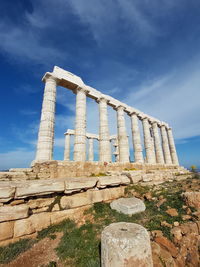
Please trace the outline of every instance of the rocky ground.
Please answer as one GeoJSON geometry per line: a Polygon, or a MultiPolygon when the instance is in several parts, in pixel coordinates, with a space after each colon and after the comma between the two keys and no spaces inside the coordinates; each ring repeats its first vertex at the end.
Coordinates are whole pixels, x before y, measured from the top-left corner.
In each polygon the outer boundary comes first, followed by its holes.
{"type": "Polygon", "coordinates": [[[200,230],[200,176],[196,175],[193,179],[190,178],[185,180],[169,182],[154,186],[131,185],[126,188],[126,197],[134,196],[145,201],[146,209],[144,212],[130,216],[122,214],[110,209],[109,203],[97,203],[90,209],[85,212],[85,215],[76,222],[67,220],[58,225],[50,227],[40,232],[35,240],[23,240],[0,249],[0,266],[19,266],[23,267],[34,266],[56,266],[60,267],[65,266],[87,266],[91,267],[100,266],[100,255],[99,251],[100,245],[100,235],[103,228],[110,223],[123,221],[139,223],[148,229],[151,240],[154,266],[175,266],[199,266],[200,230]]]}

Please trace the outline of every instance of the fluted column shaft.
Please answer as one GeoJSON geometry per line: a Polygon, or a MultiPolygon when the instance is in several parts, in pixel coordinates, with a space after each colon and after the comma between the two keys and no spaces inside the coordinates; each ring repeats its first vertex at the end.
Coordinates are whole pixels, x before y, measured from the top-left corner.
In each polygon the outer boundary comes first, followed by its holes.
{"type": "Polygon", "coordinates": [[[88,161],[94,161],[94,155],[93,142],[93,138],[89,138],[89,140],[88,138],[89,142],[88,157],[88,161]]]}
{"type": "Polygon", "coordinates": [[[126,129],[124,113],[124,107],[120,106],[116,108],[117,110],[117,119],[118,135],[119,153],[119,161],[122,162],[129,162],[129,147],[127,134],[126,129]]]}
{"type": "Polygon", "coordinates": [[[99,104],[99,161],[102,162],[110,162],[112,161],[111,150],[110,137],[109,133],[108,120],[107,103],[107,100],[103,98],[101,98],[97,101],[99,104]]]}
{"type": "Polygon", "coordinates": [[[64,158],[65,161],[70,161],[70,135],[69,134],[65,134],[65,143],[64,158]]]}
{"type": "Polygon", "coordinates": [[[152,126],[154,138],[155,150],[156,158],[156,162],[162,164],[164,164],[164,160],[163,153],[161,145],[160,138],[158,130],[158,126],[156,122],[154,122],[152,126]]]}
{"type": "Polygon", "coordinates": [[[147,163],[151,163],[151,164],[155,163],[155,154],[153,150],[154,149],[152,145],[152,138],[150,132],[150,127],[149,122],[147,118],[143,118],[142,120],[143,128],[144,138],[144,142],[146,154],[146,159],[147,163]]]}
{"type": "Polygon", "coordinates": [[[75,129],[74,148],[74,161],[78,161],[83,162],[86,160],[86,91],[82,88],[78,88],[76,91],[76,112],[75,129]]]}
{"type": "Polygon", "coordinates": [[[168,140],[168,138],[165,125],[161,125],[161,129],[162,143],[163,147],[164,159],[166,164],[172,164],[172,162],[170,152],[168,140]]]}
{"type": "Polygon", "coordinates": [[[172,163],[176,165],[180,165],[179,164],[178,158],[175,145],[173,136],[172,131],[172,129],[170,128],[167,129],[169,144],[171,155],[172,163]]]}
{"type": "Polygon", "coordinates": [[[45,86],[43,100],[41,115],[41,117],[39,129],[37,146],[36,157],[35,162],[52,160],[53,156],[54,134],[55,114],[56,92],[56,78],[52,76],[46,76],[45,79],[45,86]]]}
{"type": "Polygon", "coordinates": [[[141,164],[144,160],[143,161],[142,147],[141,143],[140,132],[138,123],[138,119],[137,114],[133,113],[132,115],[131,113],[131,120],[132,134],[133,144],[134,152],[134,156],[135,162],[141,162],[141,164]]]}

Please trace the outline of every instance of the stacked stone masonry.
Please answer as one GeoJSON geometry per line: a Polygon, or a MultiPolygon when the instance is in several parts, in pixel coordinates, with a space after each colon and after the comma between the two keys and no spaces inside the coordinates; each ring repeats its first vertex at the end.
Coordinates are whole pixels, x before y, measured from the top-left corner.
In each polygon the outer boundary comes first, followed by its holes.
{"type": "MultiPolygon", "coordinates": [[[[90,207],[93,203],[105,201],[110,201],[124,196],[124,188],[131,183],[152,184],[156,184],[175,179],[183,179],[189,176],[187,171],[180,167],[170,168],[164,169],[145,169],[141,170],[107,171],[107,176],[98,176],[49,179],[23,180],[24,181],[15,180],[11,181],[1,177],[0,186],[0,245],[5,245],[11,242],[15,242],[21,238],[35,236],[37,232],[53,224],[60,222],[64,219],[68,218],[73,219],[78,222],[82,216],[84,211],[90,207]]],[[[15,169],[11,169],[10,173],[15,174],[15,169]]],[[[27,174],[32,174],[28,168],[27,174]]],[[[37,165],[41,168],[41,163],[37,165]]]]}
{"type": "MultiPolygon", "coordinates": [[[[53,160],[54,129],[55,113],[56,91],[56,86],[61,86],[73,91],[76,95],[76,110],[74,152],[74,161],[79,162],[84,162],[87,160],[86,153],[86,122],[87,114],[86,110],[87,102],[87,97],[94,99],[99,105],[99,162],[112,162],[111,148],[110,144],[109,125],[107,106],[111,106],[117,112],[117,144],[118,146],[115,152],[116,156],[115,159],[120,162],[125,163],[130,161],[130,151],[124,114],[126,113],[130,116],[131,120],[133,147],[134,161],[140,163],[144,162],[151,164],[168,164],[179,165],[175,146],[172,131],[168,124],[160,121],[146,114],[111,97],[100,92],[84,83],[81,78],[56,66],[55,66],[52,73],[47,72],[42,80],[45,82],[45,91],[44,93],[37,147],[36,157],[33,163],[53,160]],[[140,129],[138,125],[138,119],[142,121],[144,137],[144,152],[140,134],[140,129]]],[[[69,150],[69,137],[66,136],[64,160],[70,161],[69,150]]],[[[88,157],[89,162],[94,160],[92,153],[93,142],[90,140],[90,157],[88,157]]]]}

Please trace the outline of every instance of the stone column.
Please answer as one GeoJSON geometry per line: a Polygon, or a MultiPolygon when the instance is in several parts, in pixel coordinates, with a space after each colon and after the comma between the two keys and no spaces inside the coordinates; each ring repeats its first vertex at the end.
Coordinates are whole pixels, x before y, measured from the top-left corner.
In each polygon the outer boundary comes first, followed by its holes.
{"type": "Polygon", "coordinates": [[[152,255],[149,235],[146,229],[142,226],[138,224],[132,223],[120,222],[118,223],[113,223],[108,226],[102,231],[101,238],[101,267],[153,267],[152,255]]]}
{"type": "Polygon", "coordinates": [[[172,132],[172,128],[168,128],[167,130],[169,142],[169,144],[171,155],[172,163],[176,165],[180,165],[179,164],[178,158],[175,145],[173,136],[172,132]]]}
{"type": "Polygon", "coordinates": [[[119,154],[119,162],[129,162],[129,148],[128,139],[126,131],[125,119],[124,114],[124,107],[120,105],[121,106],[116,107],[117,113],[117,118],[118,136],[119,154]]]}
{"type": "Polygon", "coordinates": [[[70,161],[70,135],[67,133],[65,133],[65,143],[64,158],[65,161],[70,161]]]}
{"type": "Polygon", "coordinates": [[[79,86],[76,90],[76,114],[75,127],[74,146],[74,161],[78,161],[83,162],[86,160],[86,92],[88,92],[84,89],[80,87],[79,86]]]}
{"type": "Polygon", "coordinates": [[[151,164],[155,163],[155,156],[152,145],[152,138],[150,132],[150,127],[149,122],[147,117],[143,117],[145,118],[142,118],[143,129],[144,137],[144,142],[146,154],[146,162],[151,164]]]}
{"type": "Polygon", "coordinates": [[[138,122],[138,118],[136,113],[135,112],[130,114],[131,118],[132,135],[133,143],[134,152],[134,156],[135,162],[144,162],[143,158],[142,149],[140,134],[140,132],[138,122]]]}
{"type": "Polygon", "coordinates": [[[153,122],[152,126],[154,138],[155,150],[156,158],[156,162],[162,164],[164,164],[164,160],[163,153],[161,145],[160,138],[158,130],[158,126],[157,122],[153,122]]]}
{"type": "Polygon", "coordinates": [[[169,147],[168,138],[166,130],[166,126],[162,124],[161,127],[161,129],[162,143],[163,147],[164,159],[166,164],[172,164],[172,163],[169,147]]]}
{"type": "Polygon", "coordinates": [[[53,158],[54,133],[55,115],[56,92],[57,79],[50,73],[46,73],[43,79],[44,83],[45,81],[45,86],[43,100],[41,115],[41,117],[39,129],[37,146],[36,157],[34,162],[38,162],[52,160],[53,158]]]}
{"type": "Polygon", "coordinates": [[[94,161],[94,157],[93,142],[93,138],[88,138],[89,142],[88,157],[88,161],[94,161]]]}
{"type": "Polygon", "coordinates": [[[112,160],[111,152],[110,137],[109,133],[108,120],[107,103],[108,101],[104,98],[102,97],[97,100],[97,101],[99,104],[99,161],[102,162],[111,162],[112,160]]]}

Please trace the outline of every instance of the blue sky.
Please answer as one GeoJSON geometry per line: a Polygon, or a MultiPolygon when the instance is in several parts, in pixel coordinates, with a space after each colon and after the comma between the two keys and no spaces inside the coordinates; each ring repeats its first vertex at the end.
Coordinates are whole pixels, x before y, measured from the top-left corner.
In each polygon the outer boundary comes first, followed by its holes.
{"type": "MultiPolygon", "coordinates": [[[[41,81],[43,74],[48,71],[52,71],[54,65],[59,66],[81,77],[85,83],[130,105],[171,125],[173,129],[181,165],[188,166],[195,164],[200,167],[200,20],[200,2],[196,0],[86,0],[0,0],[0,87],[1,91],[0,106],[0,169],[6,169],[12,167],[27,167],[34,158],[44,85],[41,81]]],[[[54,159],[63,159],[64,141],[63,134],[67,128],[74,128],[75,95],[63,88],[58,87],[56,114],[55,148],[54,159]]],[[[88,99],[87,110],[87,130],[94,133],[98,133],[98,105],[92,100],[88,99]]],[[[116,134],[116,113],[109,107],[110,134],[116,134]]],[[[130,120],[126,116],[127,129],[130,136],[130,120]]],[[[97,143],[94,149],[97,153],[97,143]]]]}

